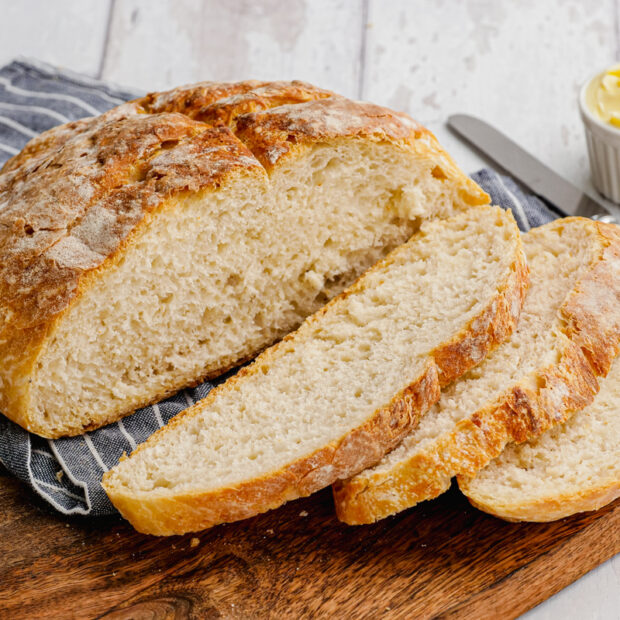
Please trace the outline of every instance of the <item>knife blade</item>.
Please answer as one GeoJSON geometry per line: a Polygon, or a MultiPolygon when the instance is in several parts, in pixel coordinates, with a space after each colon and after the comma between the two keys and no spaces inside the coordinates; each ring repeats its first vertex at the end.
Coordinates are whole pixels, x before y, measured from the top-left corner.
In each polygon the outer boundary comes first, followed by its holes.
{"type": "Polygon", "coordinates": [[[481,119],[465,114],[457,114],[449,117],[448,126],[478,149],[509,174],[513,176],[531,191],[564,215],[570,214],[593,218],[602,221],[617,223],[617,219],[603,203],[592,194],[582,191],[530,154],[508,137],[481,119]]]}

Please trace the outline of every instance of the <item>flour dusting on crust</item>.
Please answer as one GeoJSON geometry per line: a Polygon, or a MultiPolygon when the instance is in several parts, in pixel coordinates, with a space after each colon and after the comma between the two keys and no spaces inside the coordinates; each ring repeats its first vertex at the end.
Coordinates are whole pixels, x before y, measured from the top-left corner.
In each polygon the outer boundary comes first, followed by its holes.
{"type": "Polygon", "coordinates": [[[121,105],[98,117],[87,118],[51,129],[31,141],[22,152],[8,161],[0,174],[0,315],[13,317],[14,327],[23,328],[46,322],[69,304],[81,277],[107,260],[147,215],[175,193],[200,191],[217,185],[234,170],[245,169],[262,176],[301,145],[342,136],[405,141],[428,140],[429,134],[407,116],[370,104],[355,102],[302,82],[249,82],[227,83],[205,82],[151,95],[121,105]]]}

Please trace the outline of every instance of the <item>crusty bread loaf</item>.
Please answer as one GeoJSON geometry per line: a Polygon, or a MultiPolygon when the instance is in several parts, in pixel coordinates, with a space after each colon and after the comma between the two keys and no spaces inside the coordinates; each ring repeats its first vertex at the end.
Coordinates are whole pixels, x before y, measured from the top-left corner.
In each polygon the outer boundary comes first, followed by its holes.
{"type": "Polygon", "coordinates": [[[419,417],[439,396],[440,385],[445,385],[467,370],[510,333],[516,323],[525,293],[527,272],[519,234],[511,214],[496,207],[479,207],[442,222],[427,223],[409,242],[392,253],[280,343],[264,352],[250,365],[187,411],[183,412],[104,476],[103,485],[114,505],[139,531],[161,535],[181,533],[248,517],[309,494],[380,460],[417,422],[419,417]]]}
{"type": "Polygon", "coordinates": [[[408,239],[422,219],[447,216],[488,200],[488,196],[458,170],[430,133],[404,115],[369,104],[357,103],[302,83],[199,84],[129,102],[97,118],[70,123],[42,134],[5,165],[0,176],[0,411],[27,429],[47,437],[81,433],[114,420],[183,387],[218,374],[248,358],[289,332],[391,249],[408,239]]]}
{"type": "Polygon", "coordinates": [[[522,442],[565,420],[570,413],[589,404],[598,390],[597,375],[606,375],[620,344],[620,233],[616,226],[579,218],[554,221],[524,235],[525,250],[531,272],[531,284],[516,331],[511,338],[458,381],[444,390],[440,400],[422,419],[419,426],[376,466],[334,486],[335,505],[340,519],[351,524],[372,522],[437,496],[447,490],[453,476],[460,474],[472,475],[499,454],[509,441],[522,442]]]}
{"type": "Polygon", "coordinates": [[[563,518],[579,512],[596,510],[620,496],[620,361],[615,361],[606,379],[601,381],[601,388],[593,403],[584,410],[576,413],[563,424],[553,428],[538,438],[526,443],[510,445],[473,478],[459,477],[459,486],[473,505],[486,512],[511,521],[549,521],[563,518]]]}

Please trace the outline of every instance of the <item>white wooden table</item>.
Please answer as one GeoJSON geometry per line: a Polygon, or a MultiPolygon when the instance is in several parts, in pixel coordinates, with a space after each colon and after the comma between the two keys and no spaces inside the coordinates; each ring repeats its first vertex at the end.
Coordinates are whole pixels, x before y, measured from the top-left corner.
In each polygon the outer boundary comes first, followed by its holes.
{"type": "MultiPolygon", "coordinates": [[[[589,187],[588,162],[576,102],[579,85],[592,73],[620,58],[620,0],[135,0],[0,0],[0,64],[22,54],[138,89],[155,90],[200,80],[302,79],[358,99],[368,100],[406,111],[433,130],[466,172],[472,172],[485,163],[444,128],[445,119],[453,112],[468,112],[486,118],[578,186],[589,187]]],[[[530,620],[556,619],[620,619],[620,556],[615,557],[524,616],[530,620]]]]}

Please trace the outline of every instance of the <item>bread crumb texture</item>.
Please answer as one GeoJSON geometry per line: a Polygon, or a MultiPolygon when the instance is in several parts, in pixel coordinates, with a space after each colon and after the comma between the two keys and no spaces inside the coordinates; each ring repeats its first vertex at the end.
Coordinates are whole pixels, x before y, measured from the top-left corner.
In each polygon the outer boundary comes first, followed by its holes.
{"type": "Polygon", "coordinates": [[[531,283],[516,330],[510,338],[460,379],[444,389],[439,400],[422,419],[418,427],[405,437],[401,444],[374,467],[334,486],[335,505],[340,519],[351,524],[372,522],[438,496],[448,489],[454,476],[472,476],[501,453],[507,443],[525,441],[566,420],[572,413],[591,403],[599,388],[597,375],[606,374],[620,345],[620,237],[615,226],[581,218],[570,218],[556,221],[528,232],[523,239],[531,276],[531,283]]]}
{"type": "Polygon", "coordinates": [[[422,220],[448,216],[489,200],[487,195],[459,170],[429,132],[404,115],[371,104],[355,102],[302,82],[244,82],[227,84],[203,83],[155,94],[122,105],[102,115],[54,128],[31,141],[0,173],[0,411],[29,430],[48,437],[76,434],[102,425],[247,360],[294,328],[417,230],[422,220]]]}
{"type": "Polygon", "coordinates": [[[511,214],[496,207],[477,207],[450,219],[423,224],[421,230],[278,344],[264,352],[250,365],[175,419],[104,476],[103,486],[117,508],[138,530],[155,534],[181,533],[248,517],[311,493],[374,464],[418,422],[421,414],[439,398],[441,388],[480,361],[480,357],[507,337],[516,324],[527,283],[527,271],[519,233],[511,214]]]}

